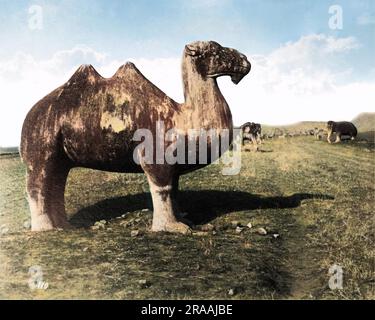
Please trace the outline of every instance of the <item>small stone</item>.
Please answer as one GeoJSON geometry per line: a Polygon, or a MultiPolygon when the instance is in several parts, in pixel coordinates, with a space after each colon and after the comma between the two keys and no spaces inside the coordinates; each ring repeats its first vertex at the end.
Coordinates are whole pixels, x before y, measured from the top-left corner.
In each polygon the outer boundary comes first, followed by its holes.
{"type": "Polygon", "coordinates": [[[143,209],[142,208],[141,212],[148,212],[150,210],[147,208],[143,209]]]}
{"type": "Polygon", "coordinates": [[[139,218],[138,218],[134,220],[137,224],[138,223],[142,220],[139,218]]]}
{"type": "Polygon", "coordinates": [[[265,228],[261,227],[257,229],[257,233],[260,235],[267,235],[267,232],[265,228]]]}
{"type": "Polygon", "coordinates": [[[9,228],[6,227],[6,225],[2,225],[1,227],[0,225],[0,235],[4,235],[8,233],[9,232],[9,228]]]}
{"type": "Polygon", "coordinates": [[[248,228],[251,229],[253,227],[251,222],[250,221],[247,225],[248,228]]]}
{"type": "Polygon", "coordinates": [[[149,286],[149,282],[145,279],[142,279],[138,281],[139,285],[143,288],[145,288],[149,286]]]}
{"type": "Polygon", "coordinates": [[[242,228],[238,226],[237,225],[235,232],[239,234],[240,233],[243,231],[243,228],[242,228]]]}
{"type": "Polygon", "coordinates": [[[95,230],[102,229],[104,229],[106,224],[107,224],[107,221],[105,220],[102,220],[95,222],[94,227],[96,228],[92,228],[95,230]]]}
{"type": "Polygon", "coordinates": [[[234,296],[235,292],[234,289],[230,289],[228,292],[229,297],[230,296],[234,296]]]}
{"type": "Polygon", "coordinates": [[[124,221],[120,223],[120,226],[128,227],[129,224],[128,221],[124,221]]]}
{"type": "Polygon", "coordinates": [[[281,236],[277,233],[275,233],[274,235],[273,233],[273,238],[276,239],[280,237],[281,236]]]}
{"type": "Polygon", "coordinates": [[[201,227],[202,232],[203,231],[207,231],[205,232],[209,231],[213,231],[215,229],[214,225],[213,225],[209,223],[210,224],[206,224],[201,227]]]}
{"type": "Polygon", "coordinates": [[[88,247],[86,247],[81,250],[84,252],[86,252],[88,249],[88,247]]]}
{"type": "Polygon", "coordinates": [[[232,221],[231,223],[233,227],[237,227],[240,226],[240,222],[235,220],[236,221],[232,221]]]}
{"type": "Polygon", "coordinates": [[[130,235],[132,236],[130,237],[137,237],[139,234],[139,230],[132,230],[130,235]]]}
{"type": "Polygon", "coordinates": [[[126,218],[127,214],[123,214],[122,213],[121,218],[126,218]]]}
{"type": "Polygon", "coordinates": [[[252,247],[251,243],[247,242],[244,244],[244,248],[246,249],[250,249],[252,247]]]}
{"type": "Polygon", "coordinates": [[[26,229],[31,229],[31,222],[28,220],[23,223],[23,227],[26,229]]]}
{"type": "Polygon", "coordinates": [[[193,232],[193,235],[198,236],[205,236],[208,234],[206,232],[200,231],[197,231],[193,232]]]}
{"type": "Polygon", "coordinates": [[[212,232],[212,235],[216,235],[217,233],[214,229],[212,232]]]}

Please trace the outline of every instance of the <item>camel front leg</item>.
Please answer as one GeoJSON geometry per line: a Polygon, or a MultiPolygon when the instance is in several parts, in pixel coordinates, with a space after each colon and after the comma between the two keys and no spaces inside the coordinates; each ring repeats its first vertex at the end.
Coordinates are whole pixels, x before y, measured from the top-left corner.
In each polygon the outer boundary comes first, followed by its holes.
{"type": "Polygon", "coordinates": [[[186,224],[177,221],[174,209],[172,191],[173,193],[173,184],[166,185],[160,186],[155,183],[149,176],[148,179],[152,198],[153,206],[153,218],[151,231],[156,232],[164,231],[165,232],[188,234],[191,233],[191,229],[186,224]]]}
{"type": "Polygon", "coordinates": [[[65,211],[64,198],[64,193],[66,181],[69,169],[62,165],[52,164],[43,165],[39,164],[32,169],[28,169],[27,176],[27,193],[31,216],[31,231],[42,231],[51,230],[57,228],[70,228],[65,211]]]}
{"type": "Polygon", "coordinates": [[[328,143],[332,143],[331,140],[332,131],[328,131],[327,139],[328,143]]]}
{"type": "Polygon", "coordinates": [[[258,151],[258,145],[256,137],[255,138],[253,134],[251,134],[251,140],[254,146],[254,150],[257,151],[258,151]]]}

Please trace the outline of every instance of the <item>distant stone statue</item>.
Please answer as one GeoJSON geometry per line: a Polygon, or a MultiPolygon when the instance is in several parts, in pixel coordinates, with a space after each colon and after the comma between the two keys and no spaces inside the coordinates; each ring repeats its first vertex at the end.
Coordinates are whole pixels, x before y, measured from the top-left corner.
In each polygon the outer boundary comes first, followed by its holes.
{"type": "Polygon", "coordinates": [[[258,149],[258,143],[259,145],[262,143],[261,138],[261,124],[252,122],[246,122],[240,127],[242,131],[242,145],[244,145],[246,140],[247,141],[252,142],[256,152],[258,149]]]}
{"type": "Polygon", "coordinates": [[[337,143],[341,142],[343,136],[348,136],[353,141],[356,137],[358,132],[357,129],[353,123],[345,121],[339,122],[332,121],[328,121],[327,123],[327,127],[328,133],[327,140],[330,144],[331,142],[331,137],[334,132],[336,134],[336,138],[335,143],[337,143]]]}
{"type": "Polygon", "coordinates": [[[185,233],[190,231],[189,227],[180,221],[176,200],[179,175],[201,168],[201,164],[179,164],[135,163],[133,153],[140,142],[134,141],[133,137],[137,129],[149,129],[154,135],[154,140],[161,138],[155,136],[157,121],[163,121],[166,131],[174,127],[180,134],[186,134],[188,129],[215,129],[220,135],[223,130],[233,130],[233,125],[231,112],[216,82],[217,77],[229,75],[236,85],[250,70],[250,64],[244,55],[233,49],[223,47],[215,42],[198,42],[186,46],[183,55],[182,71],[185,101],[182,105],[170,98],[143,76],[131,62],[121,66],[112,78],[102,78],[91,65],[82,65],[67,82],[53,91],[41,100],[30,110],[23,124],[21,144],[21,156],[27,167],[27,191],[32,223],[32,230],[37,231],[69,227],[64,204],[64,191],[69,170],[74,167],[82,167],[115,172],[145,173],[149,182],[153,203],[153,214],[152,231],[161,231],[185,233]]]}

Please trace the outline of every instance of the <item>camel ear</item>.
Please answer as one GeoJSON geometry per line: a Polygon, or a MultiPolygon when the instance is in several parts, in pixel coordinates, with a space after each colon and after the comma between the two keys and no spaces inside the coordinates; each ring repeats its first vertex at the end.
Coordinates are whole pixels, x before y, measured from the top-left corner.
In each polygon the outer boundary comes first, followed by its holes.
{"type": "Polygon", "coordinates": [[[187,54],[191,56],[196,56],[200,54],[200,51],[198,46],[191,44],[185,46],[185,50],[186,54],[187,54]]]}

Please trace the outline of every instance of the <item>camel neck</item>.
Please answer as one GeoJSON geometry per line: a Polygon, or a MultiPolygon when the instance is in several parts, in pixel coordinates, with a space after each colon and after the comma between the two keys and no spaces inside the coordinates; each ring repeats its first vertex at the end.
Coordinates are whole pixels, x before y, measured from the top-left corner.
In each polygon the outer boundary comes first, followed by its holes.
{"type": "Polygon", "coordinates": [[[191,58],[185,57],[182,66],[184,93],[185,100],[184,109],[192,112],[193,118],[198,119],[202,127],[208,127],[220,129],[221,128],[226,128],[231,129],[233,125],[231,113],[229,107],[218,86],[216,79],[212,78],[205,78],[199,73],[197,71],[191,62],[191,58]]]}

